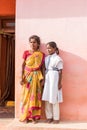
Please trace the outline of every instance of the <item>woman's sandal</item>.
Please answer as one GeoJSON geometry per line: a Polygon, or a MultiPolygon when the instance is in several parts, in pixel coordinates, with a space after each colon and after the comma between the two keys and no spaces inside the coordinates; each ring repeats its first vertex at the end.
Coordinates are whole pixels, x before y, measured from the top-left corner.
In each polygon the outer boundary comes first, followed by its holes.
{"type": "Polygon", "coordinates": [[[25,123],[29,123],[29,119],[28,121],[27,119],[23,121],[19,120],[21,122],[25,123]]]}
{"type": "Polygon", "coordinates": [[[34,124],[38,123],[38,120],[34,119],[32,119],[32,123],[34,124]]]}

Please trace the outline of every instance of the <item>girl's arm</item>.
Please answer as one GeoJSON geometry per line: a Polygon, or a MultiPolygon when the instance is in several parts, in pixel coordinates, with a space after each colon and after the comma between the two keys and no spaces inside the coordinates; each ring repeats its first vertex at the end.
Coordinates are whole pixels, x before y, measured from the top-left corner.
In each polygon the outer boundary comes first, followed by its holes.
{"type": "Polygon", "coordinates": [[[59,73],[59,80],[58,85],[58,89],[61,89],[62,87],[61,80],[62,82],[62,69],[58,71],[59,73]]]}
{"type": "Polygon", "coordinates": [[[44,62],[41,68],[41,71],[43,76],[43,80],[41,80],[41,87],[45,86],[44,85],[45,77],[45,64],[44,62]]]}

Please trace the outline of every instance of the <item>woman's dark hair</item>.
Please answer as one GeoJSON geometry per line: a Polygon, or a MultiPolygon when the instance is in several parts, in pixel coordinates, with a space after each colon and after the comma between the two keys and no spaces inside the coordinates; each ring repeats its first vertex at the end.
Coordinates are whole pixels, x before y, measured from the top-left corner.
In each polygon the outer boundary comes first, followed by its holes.
{"type": "Polygon", "coordinates": [[[47,45],[51,46],[51,47],[56,49],[57,47],[56,43],[53,41],[49,42],[48,41],[47,45]]]}
{"type": "Polygon", "coordinates": [[[29,42],[31,39],[35,39],[36,43],[37,41],[38,47],[39,48],[41,43],[40,38],[40,37],[36,35],[33,35],[29,37],[29,42]]]}

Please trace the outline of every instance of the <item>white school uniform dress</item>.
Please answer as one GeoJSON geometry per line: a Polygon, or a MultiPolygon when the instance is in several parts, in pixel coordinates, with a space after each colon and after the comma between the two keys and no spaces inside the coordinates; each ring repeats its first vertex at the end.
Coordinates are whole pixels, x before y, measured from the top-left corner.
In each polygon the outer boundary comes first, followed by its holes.
{"type": "Polygon", "coordinates": [[[43,101],[47,101],[52,104],[59,103],[63,101],[62,94],[62,89],[60,90],[58,90],[59,73],[58,70],[63,69],[63,61],[60,57],[60,56],[55,53],[51,55],[48,55],[45,59],[46,72],[45,75],[45,83],[43,92],[42,99],[43,101]]]}

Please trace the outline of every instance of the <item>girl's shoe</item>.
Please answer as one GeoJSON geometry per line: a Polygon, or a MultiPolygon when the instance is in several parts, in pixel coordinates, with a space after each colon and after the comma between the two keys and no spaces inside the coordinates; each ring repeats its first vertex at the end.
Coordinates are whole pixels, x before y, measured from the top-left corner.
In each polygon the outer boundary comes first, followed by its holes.
{"type": "Polygon", "coordinates": [[[54,120],[52,119],[46,119],[48,120],[45,122],[50,123],[54,120]]]}
{"type": "Polygon", "coordinates": [[[58,124],[59,122],[59,120],[53,120],[52,124],[53,123],[54,124],[58,124]]]}

